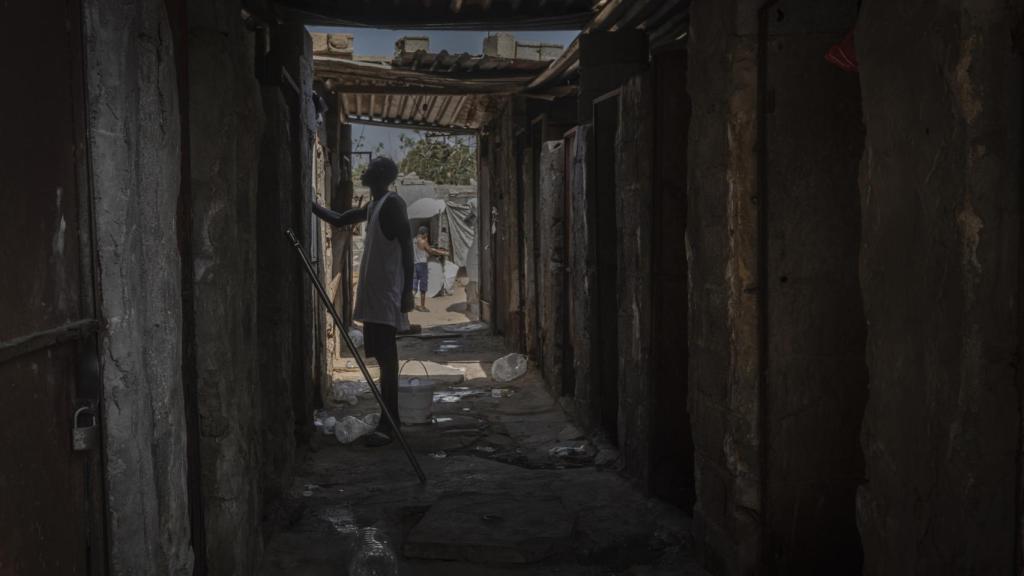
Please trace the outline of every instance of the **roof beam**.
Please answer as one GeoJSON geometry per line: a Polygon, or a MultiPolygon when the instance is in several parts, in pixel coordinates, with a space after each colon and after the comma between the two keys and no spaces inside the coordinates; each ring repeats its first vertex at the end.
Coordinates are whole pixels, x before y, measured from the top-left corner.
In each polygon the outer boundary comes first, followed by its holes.
{"type": "Polygon", "coordinates": [[[525,83],[517,83],[513,84],[486,85],[477,85],[465,84],[445,86],[398,85],[354,84],[343,85],[334,84],[330,87],[334,92],[352,94],[428,94],[433,95],[456,94],[492,94],[499,95],[516,93],[524,87],[525,83]]]}
{"type": "Polygon", "coordinates": [[[484,1],[479,3],[481,10],[465,10],[466,0],[378,0],[371,2],[362,2],[338,0],[277,0],[276,4],[283,19],[310,25],[323,25],[402,29],[509,30],[577,30],[583,28],[594,16],[590,0],[570,0],[558,11],[546,6],[514,0],[503,2],[484,1]]]}

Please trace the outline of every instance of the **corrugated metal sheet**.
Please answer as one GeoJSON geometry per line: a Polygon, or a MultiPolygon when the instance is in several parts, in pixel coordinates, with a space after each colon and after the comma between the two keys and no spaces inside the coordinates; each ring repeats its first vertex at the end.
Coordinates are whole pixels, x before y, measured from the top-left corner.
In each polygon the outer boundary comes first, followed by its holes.
{"type": "MultiPolygon", "coordinates": [[[[571,91],[579,64],[579,43],[578,39],[554,63],[466,54],[416,52],[400,52],[389,63],[345,59],[319,55],[315,57],[316,76],[338,95],[347,120],[397,126],[442,129],[475,130],[484,124],[497,96],[529,90],[534,95],[550,97],[571,91]]],[[[451,0],[398,0],[398,5],[381,2],[302,1],[292,0],[284,3],[320,14],[334,13],[360,17],[365,24],[371,17],[380,19],[375,25],[411,27],[445,27],[444,15],[468,15],[471,6],[476,6],[477,15],[504,13],[525,17],[542,13],[549,17],[559,14],[580,14],[585,6],[586,24],[583,32],[639,29],[647,31],[652,50],[682,40],[687,32],[690,0],[451,0]]]]}
{"type": "Polygon", "coordinates": [[[429,53],[421,50],[411,53],[399,53],[392,62],[392,67],[428,73],[439,73],[456,76],[470,76],[477,78],[489,76],[514,77],[532,77],[546,69],[550,62],[544,61],[514,59],[466,54],[451,54],[443,49],[440,53],[429,53]]]}
{"type": "Polygon", "coordinates": [[[348,121],[424,129],[450,129],[471,131],[479,128],[486,119],[486,113],[491,107],[492,97],[486,95],[402,94],[341,93],[340,97],[343,109],[348,121]]]}
{"type": "Polygon", "coordinates": [[[605,0],[275,0],[276,9],[287,19],[300,20],[308,24],[401,29],[549,30],[579,30],[592,19],[598,6],[605,0]]]}

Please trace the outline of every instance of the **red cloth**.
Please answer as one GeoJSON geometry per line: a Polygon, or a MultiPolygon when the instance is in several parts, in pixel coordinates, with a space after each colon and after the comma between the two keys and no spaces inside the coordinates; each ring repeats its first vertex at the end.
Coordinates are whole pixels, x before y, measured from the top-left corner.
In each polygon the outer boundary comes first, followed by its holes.
{"type": "Polygon", "coordinates": [[[857,72],[859,64],[857,58],[854,39],[854,31],[851,30],[843,39],[843,40],[829,49],[825,56],[826,60],[843,70],[850,72],[857,72]]]}

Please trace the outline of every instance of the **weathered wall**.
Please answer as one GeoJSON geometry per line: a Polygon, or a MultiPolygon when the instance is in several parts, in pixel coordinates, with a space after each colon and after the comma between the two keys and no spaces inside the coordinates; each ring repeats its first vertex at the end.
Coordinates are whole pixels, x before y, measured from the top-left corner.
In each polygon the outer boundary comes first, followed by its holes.
{"type": "Polygon", "coordinates": [[[863,226],[861,277],[867,323],[867,360],[871,383],[863,436],[868,482],[859,493],[858,514],[865,554],[865,574],[1009,574],[1014,570],[1015,494],[1020,417],[1015,367],[1019,329],[1017,322],[1020,235],[1021,61],[1013,30],[1019,30],[1022,3],[980,0],[891,2],[871,0],[864,2],[856,32],[867,136],[861,175],[863,226]]]}
{"type": "Polygon", "coordinates": [[[285,241],[283,230],[293,226],[297,219],[293,194],[294,168],[292,164],[293,134],[288,104],[278,86],[265,86],[260,93],[265,120],[259,161],[257,212],[257,250],[259,382],[262,417],[261,435],[263,452],[262,464],[265,501],[279,494],[285,486],[295,454],[294,422],[291,390],[295,379],[302,375],[301,354],[296,346],[295,327],[301,325],[301,299],[298,292],[303,286],[291,244],[285,241]]]}
{"type": "Polygon", "coordinates": [[[543,362],[543,374],[548,387],[557,396],[562,394],[563,331],[566,309],[563,299],[564,283],[563,269],[566,265],[564,249],[564,149],[561,141],[544,142],[540,155],[539,170],[538,214],[539,252],[541,260],[539,264],[539,285],[541,313],[540,337],[543,362]]]}
{"type": "Polygon", "coordinates": [[[649,74],[644,73],[633,77],[624,84],[619,101],[619,128],[616,139],[616,193],[618,253],[617,278],[619,373],[618,439],[627,473],[647,484],[650,460],[651,389],[650,385],[651,315],[651,246],[653,163],[653,105],[649,74]]]}
{"type": "Polygon", "coordinates": [[[191,143],[197,366],[201,423],[201,459],[209,567],[212,574],[252,574],[261,552],[260,430],[260,398],[258,361],[257,249],[257,183],[262,113],[259,86],[255,79],[252,35],[243,27],[239,0],[224,0],[217,2],[189,4],[190,43],[189,47],[191,143]]]}
{"type": "Polygon", "coordinates": [[[570,275],[572,304],[571,339],[573,354],[574,393],[577,417],[585,426],[591,425],[590,404],[593,393],[591,386],[593,380],[591,356],[592,344],[592,319],[591,315],[594,281],[592,226],[589,220],[587,190],[587,161],[588,141],[592,127],[588,124],[577,127],[572,149],[565,152],[571,156],[571,182],[570,199],[572,210],[570,240],[572,247],[568,256],[571,269],[570,275]]]}
{"type": "Polygon", "coordinates": [[[520,279],[521,274],[519,221],[520,215],[517,194],[516,129],[522,122],[522,102],[516,99],[506,99],[490,127],[491,140],[487,164],[490,177],[490,201],[492,208],[492,226],[495,230],[492,240],[492,252],[496,266],[492,307],[495,326],[503,334],[506,345],[512,349],[521,350],[524,342],[523,327],[524,317],[520,279]]]}
{"type": "Polygon", "coordinates": [[[688,389],[687,372],[687,305],[689,301],[685,237],[687,186],[687,133],[690,120],[690,99],[686,89],[686,49],[660,51],[652,60],[654,111],[654,178],[651,209],[652,268],[651,323],[652,340],[650,365],[652,394],[651,474],[650,487],[653,494],[676,504],[686,511],[691,511],[695,500],[692,427],[687,406],[688,389]]]}
{"type": "Polygon", "coordinates": [[[689,326],[689,406],[694,432],[697,504],[694,512],[699,548],[712,572],[724,575],[752,573],[758,564],[761,534],[761,462],[757,310],[756,85],[756,7],[754,1],[730,0],[717,2],[694,2],[691,7],[688,88],[694,104],[689,134],[688,214],[686,235],[690,283],[689,326]]]}
{"type": "Polygon", "coordinates": [[[865,326],[858,279],[860,216],[857,172],[864,139],[858,78],[828,63],[822,56],[856,24],[857,0],[779,0],[765,16],[763,67],[764,89],[763,177],[760,194],[765,226],[761,247],[765,277],[761,289],[767,355],[761,368],[766,371],[766,487],[764,510],[768,568],[779,574],[820,573],[860,575],[861,552],[855,517],[855,495],[864,475],[859,435],[868,384],[864,355],[865,326]]]}
{"type": "Polygon", "coordinates": [[[175,59],[163,0],[140,0],[116,3],[88,0],[84,2],[89,143],[99,274],[100,312],[106,323],[100,343],[105,418],[104,439],[110,573],[115,576],[140,574],[188,576],[192,572],[186,480],[186,438],[182,389],[180,261],[177,245],[177,208],[180,178],[180,138],[175,59]]]}

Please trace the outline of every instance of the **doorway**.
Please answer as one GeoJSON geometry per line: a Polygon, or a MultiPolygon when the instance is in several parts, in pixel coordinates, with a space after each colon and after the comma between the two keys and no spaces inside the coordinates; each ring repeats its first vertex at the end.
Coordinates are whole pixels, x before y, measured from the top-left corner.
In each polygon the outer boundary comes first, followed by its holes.
{"type": "Polygon", "coordinates": [[[593,371],[595,378],[598,421],[612,443],[618,443],[618,407],[619,401],[618,378],[619,363],[617,290],[618,278],[618,236],[615,180],[616,142],[619,120],[619,94],[617,90],[594,101],[594,182],[592,199],[594,215],[595,268],[596,287],[594,300],[593,371]]]}
{"type": "Polygon", "coordinates": [[[10,268],[0,281],[0,297],[10,313],[0,324],[0,434],[0,452],[12,458],[0,472],[0,571],[18,575],[56,574],[79,575],[104,573],[105,557],[100,430],[101,393],[98,370],[97,321],[93,289],[90,197],[87,185],[84,85],[80,2],[20,2],[7,7],[5,18],[19,25],[6,27],[1,67],[23,87],[7,92],[7,107],[18,112],[4,116],[2,179],[9,218],[0,229],[0,260],[10,268]],[[94,430],[73,447],[73,423],[94,430]],[[31,59],[10,47],[35,45],[31,59]]]}
{"type": "Polygon", "coordinates": [[[650,488],[653,494],[690,511],[695,503],[694,452],[692,430],[687,406],[688,386],[688,336],[687,332],[688,304],[687,261],[685,242],[688,136],[691,103],[686,88],[687,52],[681,48],[656,54],[653,61],[655,148],[652,208],[652,335],[651,349],[652,405],[650,488]]]}

